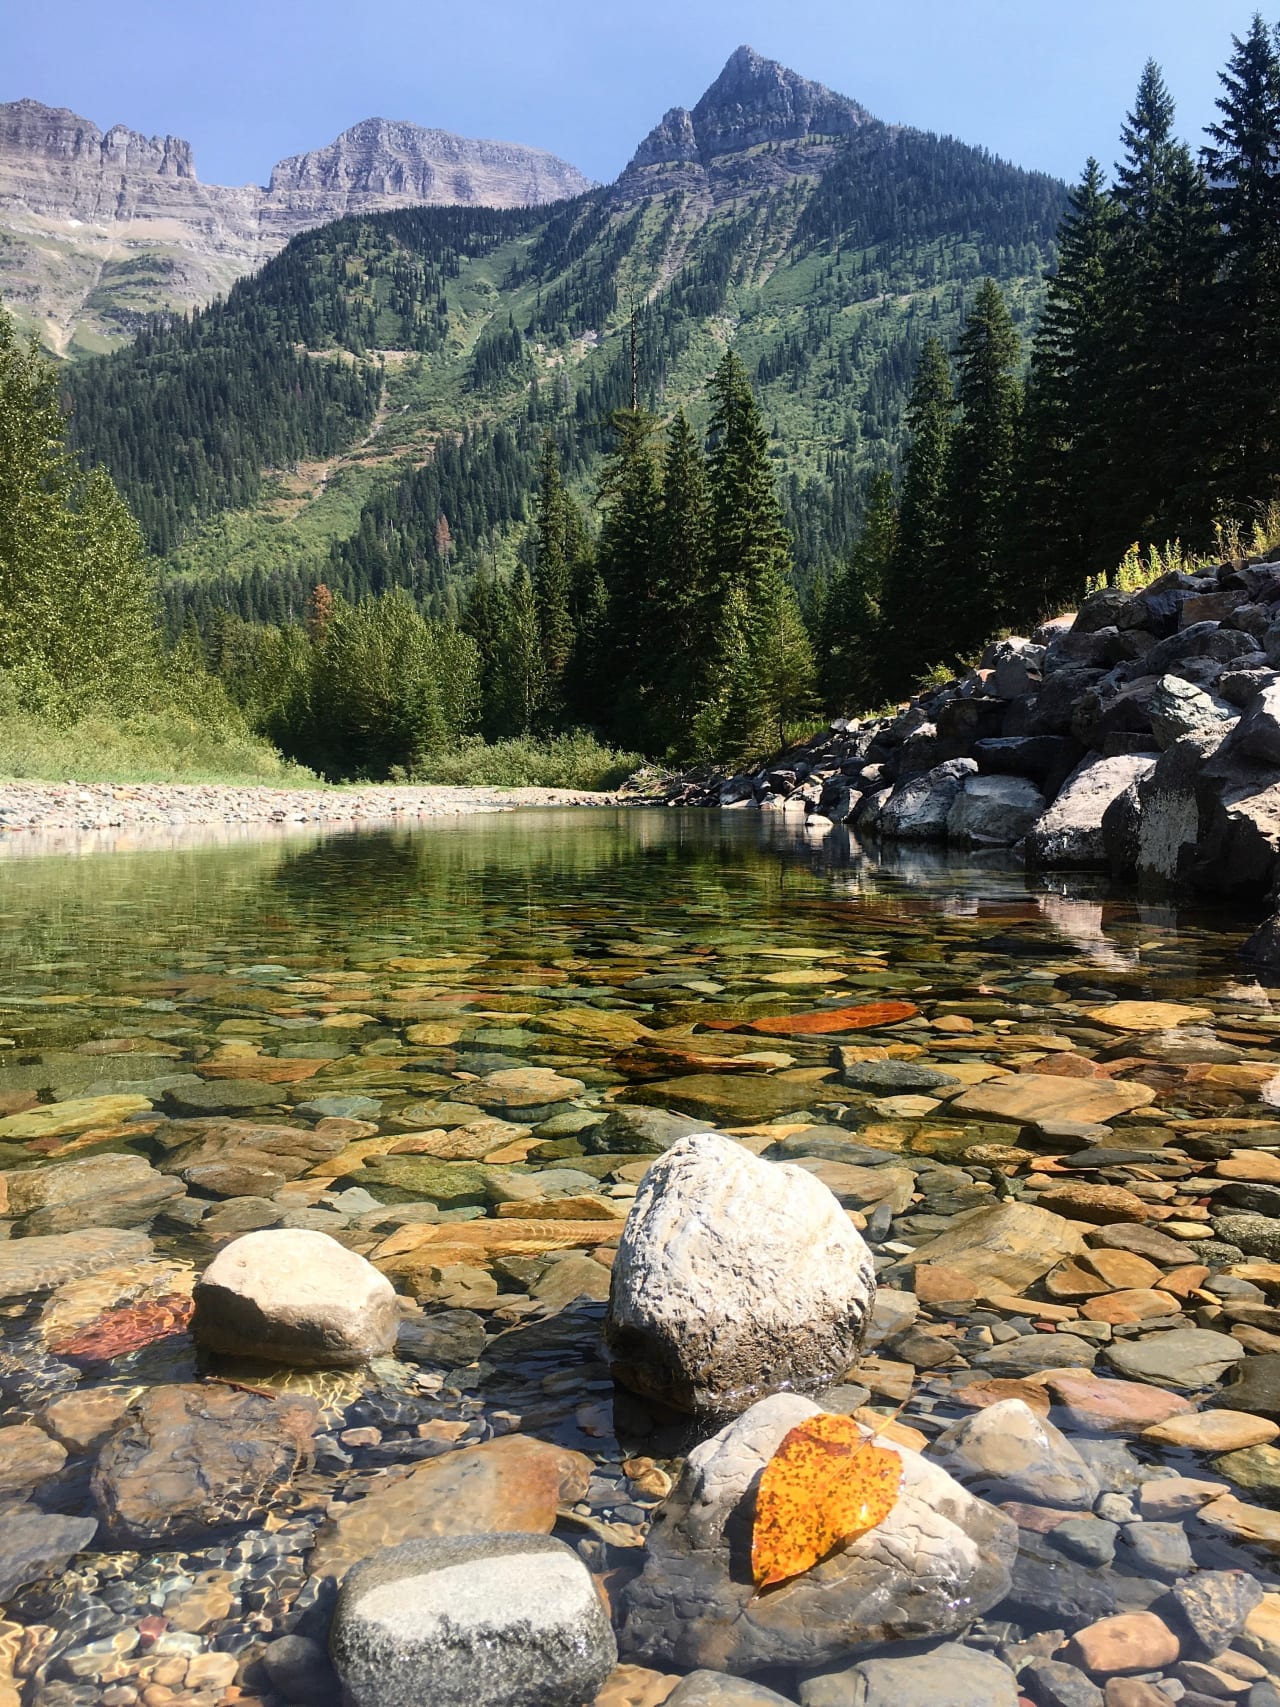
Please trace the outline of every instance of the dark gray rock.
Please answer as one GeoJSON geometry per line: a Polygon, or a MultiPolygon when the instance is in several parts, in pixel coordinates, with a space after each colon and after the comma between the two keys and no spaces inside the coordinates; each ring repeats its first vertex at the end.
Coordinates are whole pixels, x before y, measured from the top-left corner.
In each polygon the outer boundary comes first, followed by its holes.
{"type": "Polygon", "coordinates": [[[330,1636],[330,1650],[335,1668],[356,1707],[547,1707],[585,1707],[617,1663],[617,1645],[590,1573],[569,1547],[549,1537],[526,1535],[477,1535],[413,1541],[381,1550],[349,1571],[339,1596],[330,1636]]]}
{"type": "Polygon", "coordinates": [[[1052,1546],[1079,1563],[1096,1567],[1110,1564],[1115,1555],[1119,1529],[1118,1524],[1095,1517],[1083,1517],[1065,1520],[1049,1532],[1047,1539],[1052,1546]]]}
{"type": "Polygon", "coordinates": [[[1020,840],[1046,809],[1047,802],[1040,790],[1028,779],[1010,776],[979,776],[968,777],[952,804],[947,817],[946,834],[948,842],[963,846],[992,847],[1012,846],[1020,840]]]}
{"type": "Polygon", "coordinates": [[[957,1643],[946,1643],[924,1653],[862,1660],[850,1666],[811,1675],[800,1683],[802,1707],[939,1707],[945,1702],[951,1707],[1016,1707],[1018,1691],[1014,1673],[995,1657],[957,1643]]]}
{"type": "Polygon", "coordinates": [[[283,1636],[269,1643],[262,1654],[262,1663],[274,1689],[286,1701],[299,1707],[330,1707],[338,1701],[340,1685],[324,1647],[313,1639],[296,1634],[283,1636]]]}
{"type": "Polygon", "coordinates": [[[1010,1591],[1001,1608],[1001,1615],[1040,1627],[1047,1625],[1072,1628],[1115,1614],[1118,1604],[1113,1574],[1073,1560],[1051,1544],[1047,1536],[1021,1530],[1010,1591]]]}
{"type": "Polygon", "coordinates": [[[1114,799],[1132,784],[1153,770],[1154,760],[1140,755],[1087,760],[1073,773],[1054,802],[1026,835],[1028,864],[1040,868],[1097,867],[1106,864],[1106,850],[1102,832],[1103,814],[1114,799]]]}
{"type": "Polygon", "coordinates": [[[668,1110],[637,1105],[614,1104],[604,1122],[582,1130],[577,1136],[585,1154],[654,1154],[664,1152],[681,1137],[708,1129],[706,1123],[668,1110]]]}
{"type": "Polygon", "coordinates": [[[1265,1353],[1249,1356],[1240,1366],[1234,1380],[1206,1402],[1212,1407],[1242,1411],[1280,1421],[1280,1353],[1265,1353]]]}
{"type": "Polygon", "coordinates": [[[464,1308],[408,1317],[400,1323],[396,1347],[397,1356],[422,1364],[431,1364],[449,1368],[465,1367],[478,1359],[486,1343],[485,1323],[482,1317],[464,1308]]]}
{"type": "Polygon", "coordinates": [[[972,759],[953,759],[897,784],[880,813],[879,832],[887,841],[940,842],[946,840],[948,814],[967,777],[977,775],[977,765],[972,759]]]}
{"type": "Polygon", "coordinates": [[[1181,1524],[1174,1522],[1136,1522],[1125,1525],[1123,1533],[1125,1542],[1133,1559],[1144,1573],[1173,1583],[1194,1569],[1194,1562],[1189,1541],[1181,1524]]]}
{"type": "Polygon", "coordinates": [[[857,1051],[838,1048],[833,1053],[833,1064],[839,1066],[841,1081],[847,1086],[880,1095],[922,1091],[927,1092],[960,1083],[957,1079],[943,1070],[898,1060],[866,1061],[855,1059],[857,1051]]]}
{"type": "Polygon", "coordinates": [[[1193,1656],[1211,1660],[1228,1649],[1240,1634],[1250,1613],[1263,1600],[1263,1586],[1255,1577],[1242,1570],[1206,1571],[1186,1576],[1172,1586],[1171,1593],[1181,1619],[1191,1637],[1193,1656]]]}
{"type": "Polygon", "coordinates": [[[1082,1672],[1074,1666],[1058,1661],[1045,1659],[1034,1661],[1019,1673],[1019,1681],[1024,1691],[1041,1707],[1104,1707],[1104,1692],[1082,1672]]]}
{"type": "MultiPolygon", "coordinates": [[[[1237,722],[1238,714],[1234,706],[1176,676],[1163,676],[1157,683],[1149,699],[1148,710],[1152,732],[1162,752],[1188,734],[1223,735],[1237,722]]],[[[1277,739],[1280,739],[1280,725],[1276,726],[1277,739]]]]}
{"type": "Polygon", "coordinates": [[[1211,1219],[1212,1229],[1219,1240],[1235,1246],[1248,1255],[1262,1257],[1268,1260],[1280,1260],[1280,1224],[1267,1215],[1242,1212],[1213,1215],[1211,1219]]]}

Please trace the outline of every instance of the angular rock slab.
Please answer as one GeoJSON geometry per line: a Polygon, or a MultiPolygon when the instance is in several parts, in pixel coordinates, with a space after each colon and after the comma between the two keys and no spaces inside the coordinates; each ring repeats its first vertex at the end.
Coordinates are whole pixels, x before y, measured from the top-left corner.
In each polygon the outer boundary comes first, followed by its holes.
{"type": "Polygon", "coordinates": [[[520,1435],[505,1435],[474,1446],[459,1448],[419,1465],[404,1479],[377,1487],[364,1498],[336,1505],[319,1529],[309,1565],[313,1575],[341,1579],[355,1563],[390,1545],[482,1533],[550,1533],[559,1508],[573,1505],[585,1497],[593,1463],[575,1451],[520,1435]]]}
{"type": "Polygon", "coordinates": [[[121,1264],[140,1263],[152,1255],[152,1240],[137,1230],[93,1227],[60,1234],[34,1236],[0,1243],[0,1300],[47,1291],[66,1282],[121,1264]]]}
{"type": "Polygon", "coordinates": [[[951,1101],[951,1110],[958,1114],[1035,1124],[1047,1120],[1064,1120],[1103,1124],[1116,1116],[1153,1103],[1156,1093],[1143,1084],[1089,1079],[1071,1079],[1050,1074],[1025,1073],[989,1081],[973,1086],[951,1101]]]}
{"type": "Polygon", "coordinates": [[[1085,1250],[1083,1233],[1062,1217],[1033,1204],[1011,1201],[978,1208],[955,1217],[947,1230],[915,1250],[903,1267],[941,1266],[967,1278],[972,1289],[966,1297],[993,1293],[1016,1296],[1065,1258],[1085,1250]]]}
{"type": "Polygon", "coordinates": [[[271,1229],[249,1233],[223,1247],[195,1286],[192,1330],[196,1341],[214,1352],[301,1367],[354,1367],[393,1350],[398,1330],[399,1311],[393,1286],[367,1261],[322,1232],[305,1229],[271,1229]]]}
{"type": "Polygon", "coordinates": [[[856,1359],[874,1303],[875,1273],[870,1252],[827,1186],[795,1165],[762,1161],[729,1139],[705,1132],[681,1139],[651,1166],[641,1183],[613,1264],[607,1333],[615,1377],[635,1391],[686,1411],[737,1412],[765,1394],[786,1388],[817,1389],[839,1378],[856,1359]]]}
{"type": "Polygon", "coordinates": [[[795,1393],[765,1398],[690,1453],[678,1485],[654,1516],[643,1572],[622,1590],[620,1644],[624,1654],[651,1664],[710,1668],[742,1675],[773,1665],[820,1666],[871,1643],[941,1637],[963,1628],[1006,1596],[1018,1544],[1017,1526],[1005,1513],[969,1494],[940,1467],[882,1437],[878,1444],[897,1453],[904,1464],[901,1490],[894,1508],[882,1524],[800,1576],[756,1597],[749,1567],[754,1496],[760,1473],[790,1430],[821,1411],[819,1406],[795,1393]]]}
{"type": "Polygon", "coordinates": [[[1039,868],[1099,867],[1107,862],[1101,821],[1108,806],[1133,784],[1148,775],[1155,765],[1154,758],[1140,755],[1122,755],[1102,758],[1091,756],[1071,774],[1055,801],[1026,835],[1027,864],[1039,868]]]}
{"type": "Polygon", "coordinates": [[[340,1593],[330,1636],[331,1657],[355,1707],[536,1707],[579,1707],[593,1700],[616,1663],[618,1647],[590,1573],[569,1546],[550,1537],[499,1534],[412,1541],[380,1552],[352,1569],[340,1593]]]}

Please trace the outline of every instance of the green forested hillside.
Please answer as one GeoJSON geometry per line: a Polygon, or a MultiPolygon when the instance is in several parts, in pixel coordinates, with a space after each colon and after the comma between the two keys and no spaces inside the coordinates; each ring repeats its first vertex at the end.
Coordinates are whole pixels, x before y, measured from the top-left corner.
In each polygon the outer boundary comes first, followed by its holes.
{"type": "Polygon", "coordinates": [[[81,365],[66,376],[77,444],[109,468],[166,565],[162,583],[171,632],[191,609],[204,628],[219,607],[255,620],[299,617],[318,581],[351,598],[404,586],[434,615],[451,614],[481,564],[510,568],[534,496],[542,437],[552,431],[570,491],[591,492],[612,439],[611,414],[631,401],[633,327],[638,401],[666,420],[683,403],[697,431],[709,421],[706,381],[732,343],[759,397],[802,586],[844,556],[862,514],[868,475],[897,467],[910,380],[926,336],[953,341],[981,277],[1000,279],[1019,322],[1035,318],[1065,189],[955,141],[882,125],[845,100],[741,52],[691,114],[667,115],[617,184],[547,210],[420,209],[339,223],[305,235],[203,315],[149,331],[129,350],[81,365]],[[785,111],[767,99],[779,85],[788,93],[785,111]]]}

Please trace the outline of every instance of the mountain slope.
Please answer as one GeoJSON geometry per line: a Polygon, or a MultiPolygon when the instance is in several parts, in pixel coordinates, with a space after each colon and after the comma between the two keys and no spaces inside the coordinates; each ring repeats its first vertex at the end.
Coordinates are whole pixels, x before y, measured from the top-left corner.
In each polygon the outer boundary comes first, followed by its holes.
{"type": "Polygon", "coordinates": [[[668,112],[615,184],[553,207],[498,211],[423,208],[344,221],[306,234],[192,324],[151,331],[131,349],[70,373],[81,446],[109,462],[168,561],[171,614],[229,603],[252,617],[296,614],[317,578],[355,595],[405,584],[439,609],[480,561],[510,562],[542,432],[554,431],[571,481],[587,492],[610,439],[608,416],[630,396],[629,319],[635,311],[642,399],[665,416],[680,402],[705,427],[704,381],[730,341],[750,367],[763,405],[803,575],[829,563],[848,545],[867,471],[896,462],[906,392],[919,346],[929,331],[951,340],[978,279],[1000,278],[1024,326],[1034,318],[1066,190],[953,140],[882,124],[854,103],[740,48],[695,108],[668,112]],[[257,429],[249,406],[265,362],[275,363],[280,393],[306,394],[297,412],[274,406],[257,429]]]}
{"type": "Polygon", "coordinates": [[[508,143],[476,141],[402,122],[370,119],[349,129],[326,147],[278,162],[267,185],[230,188],[200,183],[189,143],[175,137],[147,138],[120,125],[106,132],[70,111],[23,100],[0,105],[0,294],[59,353],[75,355],[104,349],[134,334],[149,312],[203,306],[285,246],[297,233],[343,216],[423,204],[470,204],[506,207],[545,203],[580,193],[590,184],[574,167],[542,151],[508,143]]]}

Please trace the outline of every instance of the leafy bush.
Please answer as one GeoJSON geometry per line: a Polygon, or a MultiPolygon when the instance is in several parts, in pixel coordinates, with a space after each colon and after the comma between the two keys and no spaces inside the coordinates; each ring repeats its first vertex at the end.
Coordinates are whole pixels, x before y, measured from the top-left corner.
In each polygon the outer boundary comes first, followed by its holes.
{"type": "Polygon", "coordinates": [[[442,785],[497,787],[553,787],[596,790],[615,789],[644,763],[642,756],[603,745],[587,732],[576,731],[542,740],[531,737],[516,737],[490,744],[478,738],[464,741],[450,749],[429,753],[411,772],[412,781],[442,785]]]}

